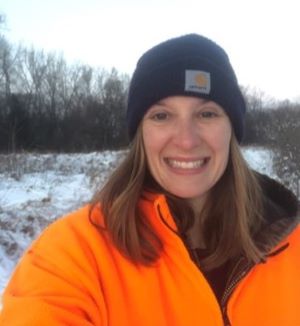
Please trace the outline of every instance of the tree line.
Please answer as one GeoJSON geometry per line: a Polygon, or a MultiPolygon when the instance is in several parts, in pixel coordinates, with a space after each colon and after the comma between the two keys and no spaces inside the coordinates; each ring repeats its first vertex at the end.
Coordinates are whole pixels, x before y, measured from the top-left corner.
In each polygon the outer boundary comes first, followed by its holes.
{"type": "Polygon", "coordinates": [[[56,151],[88,151],[124,147],[127,143],[127,134],[125,126],[125,104],[129,80],[129,76],[119,73],[114,68],[110,71],[81,64],[67,64],[63,56],[55,53],[45,53],[44,51],[11,44],[5,37],[3,32],[4,16],[0,14],[0,152],[11,152],[23,150],[56,151]]]}
{"type": "Polygon", "coordinates": [[[68,65],[62,56],[20,47],[14,48],[2,38],[0,45],[0,151],[38,150],[67,151],[75,151],[98,150],[112,148],[118,148],[126,145],[125,114],[125,102],[128,85],[128,76],[119,74],[116,70],[107,71],[103,69],[95,69],[86,65],[68,65]]]}
{"type": "Polygon", "coordinates": [[[243,142],[244,145],[249,145],[260,146],[271,149],[273,154],[273,165],[274,171],[283,183],[297,194],[300,200],[300,103],[287,100],[283,101],[267,101],[262,93],[258,92],[249,93],[246,89],[245,94],[248,110],[246,116],[245,136],[243,142]]]}
{"type": "MultiPolygon", "coordinates": [[[[0,15],[0,152],[8,152],[24,150],[55,151],[88,151],[120,148],[128,145],[125,116],[127,91],[130,79],[128,75],[121,74],[115,69],[108,71],[104,69],[91,67],[83,64],[68,64],[62,56],[55,53],[45,53],[44,51],[12,45],[5,37],[1,29],[4,24],[4,17],[0,15]]],[[[290,153],[299,153],[300,127],[300,104],[287,101],[280,102],[268,99],[262,92],[243,88],[243,92],[247,102],[246,131],[243,143],[284,149],[290,153]]]]}

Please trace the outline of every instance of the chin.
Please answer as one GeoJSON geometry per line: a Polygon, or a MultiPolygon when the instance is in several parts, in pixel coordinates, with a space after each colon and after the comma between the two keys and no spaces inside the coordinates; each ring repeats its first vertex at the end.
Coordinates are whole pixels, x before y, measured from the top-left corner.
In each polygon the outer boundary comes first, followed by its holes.
{"type": "Polygon", "coordinates": [[[182,190],[180,191],[176,191],[168,190],[171,194],[180,198],[185,199],[195,199],[203,197],[205,194],[205,192],[193,192],[189,191],[183,192],[182,190]]]}

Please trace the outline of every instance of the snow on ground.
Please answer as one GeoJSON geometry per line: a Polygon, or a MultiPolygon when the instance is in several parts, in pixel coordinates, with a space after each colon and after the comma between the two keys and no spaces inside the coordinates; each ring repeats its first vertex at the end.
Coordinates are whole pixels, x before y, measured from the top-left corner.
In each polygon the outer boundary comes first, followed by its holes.
{"type": "MultiPolygon", "coordinates": [[[[0,295],[17,261],[24,250],[39,233],[52,221],[62,215],[81,206],[90,199],[95,190],[103,184],[109,173],[113,170],[124,155],[123,151],[105,151],[100,153],[76,154],[24,154],[0,155],[0,295]]],[[[271,152],[261,148],[244,148],[243,152],[246,159],[251,167],[261,172],[274,177],[271,152]]]]}

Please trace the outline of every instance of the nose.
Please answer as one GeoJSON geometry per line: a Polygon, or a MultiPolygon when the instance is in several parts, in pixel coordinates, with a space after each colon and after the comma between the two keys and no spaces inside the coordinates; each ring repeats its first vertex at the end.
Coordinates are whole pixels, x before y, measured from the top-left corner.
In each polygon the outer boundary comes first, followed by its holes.
{"type": "Polygon", "coordinates": [[[199,127],[193,120],[194,119],[190,119],[186,120],[181,120],[181,121],[177,123],[173,140],[175,145],[180,148],[185,150],[189,150],[194,148],[198,146],[201,141],[201,137],[199,127]]]}

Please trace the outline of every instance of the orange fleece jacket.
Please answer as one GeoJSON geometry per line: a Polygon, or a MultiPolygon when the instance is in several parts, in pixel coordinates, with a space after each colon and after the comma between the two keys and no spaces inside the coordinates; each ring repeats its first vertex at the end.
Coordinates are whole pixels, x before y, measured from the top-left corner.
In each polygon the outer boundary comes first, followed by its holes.
{"type": "MultiPolygon", "coordinates": [[[[196,325],[215,326],[223,325],[221,310],[211,288],[202,274],[192,261],[181,239],[162,222],[158,214],[158,206],[168,224],[175,228],[174,222],[163,196],[159,196],[153,202],[142,201],[141,206],[165,244],[165,250],[154,267],[136,266],[122,256],[114,247],[105,235],[100,235],[96,228],[88,220],[88,206],[58,220],[48,227],[21,259],[5,291],[3,298],[3,310],[0,316],[0,326],[51,326],[55,325],[88,326],[192,326],[196,325]]],[[[289,247],[278,255],[270,258],[266,263],[255,266],[250,272],[237,286],[228,303],[227,310],[232,326],[289,326],[300,325],[300,231],[298,227],[283,243],[289,242],[289,247]]],[[[100,220],[102,215],[98,209],[95,213],[100,220]]]]}

